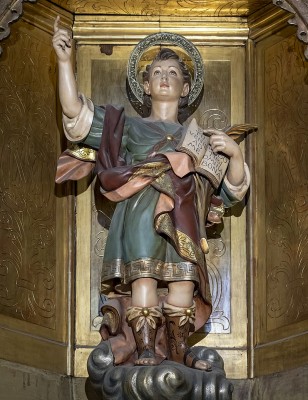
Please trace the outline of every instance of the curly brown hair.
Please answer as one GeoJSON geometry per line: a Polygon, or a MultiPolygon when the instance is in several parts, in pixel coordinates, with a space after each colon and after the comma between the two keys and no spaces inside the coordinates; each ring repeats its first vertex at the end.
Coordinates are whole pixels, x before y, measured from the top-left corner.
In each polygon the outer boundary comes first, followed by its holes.
{"type": "MultiPolygon", "coordinates": [[[[191,75],[186,65],[176,52],[169,48],[162,48],[158,53],[153,60],[151,64],[147,65],[145,70],[142,75],[143,79],[143,82],[149,81],[150,74],[151,68],[154,63],[158,61],[163,61],[171,59],[175,59],[178,63],[183,76],[184,83],[189,83],[189,90],[191,87],[191,75]]],[[[179,98],[179,103],[178,118],[181,123],[181,115],[188,105],[189,93],[184,97],[179,98]]],[[[151,100],[151,96],[144,93],[143,98],[143,105],[150,111],[152,104],[151,100]]]]}

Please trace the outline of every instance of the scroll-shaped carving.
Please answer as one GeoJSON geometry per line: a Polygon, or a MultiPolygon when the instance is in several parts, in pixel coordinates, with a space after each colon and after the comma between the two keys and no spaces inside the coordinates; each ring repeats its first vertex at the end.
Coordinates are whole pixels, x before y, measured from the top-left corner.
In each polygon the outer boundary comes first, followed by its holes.
{"type": "Polygon", "coordinates": [[[131,0],[107,0],[103,1],[99,0],[54,0],[59,6],[73,13],[80,14],[95,14],[118,15],[132,15],[153,16],[157,15],[172,16],[230,16],[240,15],[243,16],[251,14],[265,6],[269,3],[269,0],[234,0],[230,1],[222,0],[146,0],[139,1],[131,0]]]}
{"type": "Polygon", "coordinates": [[[57,285],[61,264],[58,259],[60,241],[57,234],[61,235],[58,222],[57,199],[54,194],[54,171],[57,154],[57,139],[56,108],[54,91],[56,75],[49,36],[38,35],[39,30],[33,29],[27,31],[23,29],[14,33],[17,41],[9,39],[5,58],[0,64],[0,190],[0,313],[5,316],[33,324],[56,331],[58,311],[57,302],[62,293],[57,285]],[[16,53],[19,58],[16,63],[16,53]]]}
{"type": "Polygon", "coordinates": [[[308,71],[308,65],[302,53],[302,44],[292,35],[265,50],[265,75],[264,86],[267,90],[264,100],[264,107],[265,111],[264,120],[265,143],[266,193],[265,203],[267,207],[265,214],[266,238],[266,291],[267,313],[266,326],[268,331],[280,330],[279,336],[283,336],[286,326],[294,326],[298,323],[308,319],[307,295],[308,291],[308,252],[307,243],[308,233],[307,156],[308,152],[307,129],[308,120],[307,105],[307,98],[308,90],[305,84],[308,71]]]}
{"type": "MultiPolygon", "coordinates": [[[[36,0],[2,0],[0,4],[0,41],[9,36],[10,32],[9,24],[15,21],[21,16],[22,12],[22,3],[27,1],[30,2],[36,2],[36,0]]],[[[2,53],[2,48],[0,45],[0,57],[2,53]]]]}
{"type": "MultiPolygon", "coordinates": [[[[308,4],[307,0],[273,0],[273,4],[294,14],[294,17],[290,18],[288,21],[290,25],[298,25],[297,33],[297,37],[302,41],[308,45],[308,4]]],[[[307,60],[308,60],[308,46],[304,53],[307,60]]]]}

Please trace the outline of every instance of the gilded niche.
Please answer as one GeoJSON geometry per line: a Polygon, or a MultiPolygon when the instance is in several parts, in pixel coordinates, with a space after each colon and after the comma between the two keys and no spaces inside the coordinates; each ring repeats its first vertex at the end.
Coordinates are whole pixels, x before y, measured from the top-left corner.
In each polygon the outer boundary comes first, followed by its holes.
{"type": "Polygon", "coordinates": [[[55,68],[52,62],[51,46],[40,40],[41,34],[32,29],[33,33],[24,32],[15,25],[11,36],[6,42],[6,50],[0,61],[0,192],[0,310],[1,314],[34,323],[55,330],[56,312],[56,240],[55,236],[56,226],[56,208],[54,192],[54,176],[57,147],[56,149],[57,131],[55,109],[55,68]]]}
{"type": "Polygon", "coordinates": [[[265,53],[265,83],[266,95],[265,99],[266,169],[266,223],[267,229],[266,233],[267,249],[266,261],[267,269],[267,326],[268,330],[302,321],[308,318],[307,296],[308,290],[308,251],[307,247],[308,229],[308,176],[307,172],[308,160],[308,137],[307,133],[308,119],[308,64],[303,55],[303,45],[292,36],[267,49],[265,53]]]}

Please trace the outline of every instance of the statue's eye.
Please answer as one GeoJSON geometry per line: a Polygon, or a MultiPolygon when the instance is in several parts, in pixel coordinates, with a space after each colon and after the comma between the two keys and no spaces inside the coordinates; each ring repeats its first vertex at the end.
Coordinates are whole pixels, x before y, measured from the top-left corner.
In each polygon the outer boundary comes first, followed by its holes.
{"type": "Polygon", "coordinates": [[[156,76],[154,75],[159,75],[160,74],[160,70],[154,70],[153,75],[156,76]]]}
{"type": "Polygon", "coordinates": [[[169,74],[175,76],[177,76],[177,72],[174,70],[170,70],[169,74]]]}

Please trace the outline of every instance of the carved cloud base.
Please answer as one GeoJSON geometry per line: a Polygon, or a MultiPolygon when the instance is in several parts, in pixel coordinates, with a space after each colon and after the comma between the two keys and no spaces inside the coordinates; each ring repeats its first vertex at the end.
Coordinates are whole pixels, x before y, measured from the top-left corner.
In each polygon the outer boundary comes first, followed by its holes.
{"type": "Polygon", "coordinates": [[[216,351],[205,347],[194,347],[192,351],[201,359],[212,362],[213,370],[208,372],[192,369],[180,364],[170,361],[165,361],[161,364],[157,366],[113,366],[113,356],[108,341],[102,341],[92,352],[88,360],[88,372],[91,383],[101,399],[108,400],[130,400],[135,399],[150,400],[157,399],[161,400],[165,399],[214,400],[231,400],[232,396],[233,386],[226,378],[222,359],[216,351]]]}

